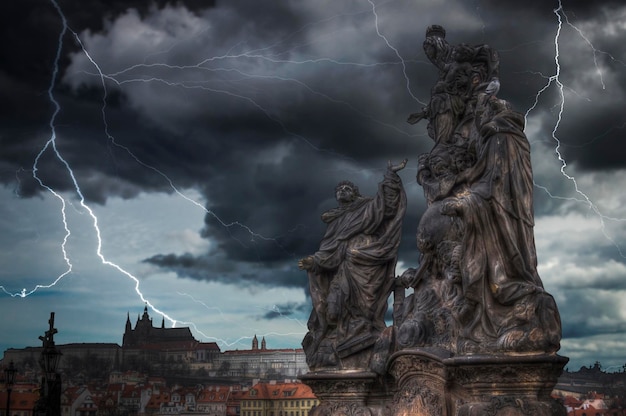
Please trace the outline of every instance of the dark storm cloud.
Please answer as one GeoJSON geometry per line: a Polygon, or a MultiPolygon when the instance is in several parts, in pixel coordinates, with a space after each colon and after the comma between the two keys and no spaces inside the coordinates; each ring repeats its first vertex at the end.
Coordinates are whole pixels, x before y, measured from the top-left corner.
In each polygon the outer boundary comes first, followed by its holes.
{"type": "MultiPolygon", "coordinates": [[[[414,232],[425,204],[414,179],[417,156],[432,146],[423,126],[407,126],[405,117],[422,106],[410,94],[426,102],[438,71],[425,59],[421,46],[426,26],[437,22],[446,26],[450,43],[491,44],[501,55],[502,96],[522,112],[533,104],[537,92],[554,72],[555,2],[479,2],[459,6],[470,17],[459,18],[447,13],[409,16],[387,3],[378,5],[381,28],[405,60],[409,91],[400,58],[376,33],[371,7],[366,3],[349,12],[338,10],[336,16],[299,4],[280,2],[171,2],[172,7],[183,5],[194,12],[193,17],[172,11],[169,20],[159,21],[153,11],[169,4],[162,1],[151,7],[141,2],[94,2],[59,2],[70,23],[105,73],[114,73],[138,64],[145,64],[116,77],[117,82],[157,78],[162,81],[117,83],[107,80],[106,128],[102,115],[101,81],[94,68],[69,35],[62,56],[60,82],[55,92],[62,108],[57,120],[58,147],[78,175],[83,194],[90,201],[105,204],[109,196],[131,198],[142,192],[173,192],[169,180],[179,188],[201,189],[208,211],[201,234],[215,245],[207,255],[158,254],[145,261],[190,278],[236,282],[256,279],[264,285],[304,286],[303,273],[293,269],[296,259],[315,251],[325,229],[319,215],[334,204],[331,188],[341,179],[351,179],[372,194],[388,160],[411,159],[402,176],[411,196],[399,259],[410,266],[417,263],[414,232]],[[123,37],[122,19],[129,19],[137,30],[152,29],[151,39],[123,37]],[[411,32],[395,31],[389,22],[409,19],[411,32]],[[228,262],[260,265],[259,276],[228,262]],[[199,28],[190,39],[184,36],[187,28],[199,28]],[[162,38],[169,40],[148,50],[150,43],[162,38]],[[281,266],[287,269],[272,276],[269,270],[281,266]],[[165,65],[196,65],[200,67],[170,68],[165,65]]],[[[13,11],[32,33],[25,46],[9,27],[2,28],[11,41],[0,82],[9,87],[11,97],[2,112],[2,182],[13,183],[20,168],[20,194],[27,197],[42,191],[27,169],[50,133],[47,123],[53,109],[46,96],[60,23],[50,3],[31,0],[13,11]],[[26,117],[27,127],[15,125],[18,112],[26,117]],[[36,47],[46,51],[43,55],[26,52],[36,47]]],[[[560,129],[567,159],[589,169],[624,166],[617,153],[610,151],[623,131],[616,127],[619,111],[614,102],[601,101],[597,106],[575,109],[578,115],[560,129]],[[571,140],[575,132],[587,132],[585,138],[571,140]]],[[[40,164],[46,183],[64,191],[73,188],[68,175],[48,150],[40,164]]],[[[582,2],[563,2],[573,21],[582,25],[600,17],[613,3],[587,10],[582,2]]],[[[576,75],[563,74],[568,84],[580,82],[576,75]]],[[[542,130],[548,130],[551,120],[546,116],[542,130]]],[[[558,100],[558,94],[550,93],[545,100],[558,100]]],[[[567,40],[578,35],[569,27],[567,40]]]]}
{"type": "MultiPolygon", "coordinates": [[[[3,45],[0,51],[0,88],[3,92],[0,102],[0,142],[2,146],[0,181],[10,183],[15,181],[17,171],[21,196],[30,196],[43,190],[29,176],[35,157],[52,134],[49,125],[54,109],[46,94],[51,82],[63,22],[51,1],[27,0],[17,2],[1,2],[0,15],[4,19],[0,27],[3,45]]],[[[80,94],[70,94],[66,88],[60,87],[55,90],[55,97],[62,108],[57,126],[68,126],[71,144],[64,148],[72,166],[83,166],[110,174],[102,164],[92,163],[90,156],[102,160],[101,152],[96,152],[85,137],[102,134],[102,119],[97,120],[99,108],[93,107],[96,111],[84,111],[94,105],[101,106],[102,92],[83,88],[80,94]],[[77,120],[89,129],[95,125],[98,131],[84,130],[75,135],[77,120]]],[[[144,15],[150,10],[166,7],[171,1],[157,0],[151,2],[118,0],[109,1],[91,0],[59,0],[58,4],[72,30],[79,33],[85,31],[98,32],[104,29],[106,21],[116,18],[131,8],[144,15]]],[[[71,189],[71,183],[66,179],[67,173],[55,172],[64,168],[57,166],[42,166],[42,170],[49,170],[45,182],[59,190],[71,189]]],[[[69,33],[62,40],[64,47],[59,57],[59,76],[62,76],[70,61],[70,53],[78,51],[79,47],[69,33]]],[[[185,6],[196,11],[212,7],[213,1],[188,1],[185,6]]],[[[86,190],[86,195],[95,201],[104,202],[107,197],[97,190],[86,190]]],[[[110,95],[107,104],[110,108],[115,107],[116,95],[110,95]]],[[[121,186],[119,194],[129,196],[128,186],[121,186]]],[[[116,187],[102,186],[103,190],[109,189],[114,195],[116,187]]],[[[60,127],[58,133],[66,133],[60,127]]],[[[112,111],[109,116],[114,119],[112,111]]]]}
{"type": "Polygon", "coordinates": [[[569,308],[565,311],[561,309],[561,314],[564,319],[563,324],[563,338],[577,338],[622,333],[626,331],[626,324],[620,318],[615,316],[615,311],[620,309],[621,299],[611,298],[604,297],[603,290],[593,289],[594,296],[590,298],[587,290],[577,290],[568,292],[567,305],[584,305],[584,307],[577,306],[569,308]]]}
{"type": "Polygon", "coordinates": [[[247,265],[238,265],[230,261],[222,261],[218,255],[196,256],[186,253],[182,255],[172,254],[165,255],[159,254],[144,260],[144,262],[175,273],[179,276],[199,280],[212,281],[227,284],[232,284],[247,288],[255,288],[259,286],[272,287],[301,288],[306,286],[306,273],[297,271],[295,261],[291,267],[283,267],[273,268],[265,261],[247,265]]]}
{"type": "Polygon", "coordinates": [[[267,320],[282,319],[286,317],[296,316],[300,316],[311,310],[310,302],[307,301],[303,303],[287,302],[289,303],[275,305],[271,310],[262,315],[259,319],[267,320]]]}
{"type": "MultiPolygon", "coordinates": [[[[28,110],[21,115],[21,119],[28,116],[35,117],[48,110],[49,103],[39,97],[49,85],[62,26],[62,22],[58,12],[51,1],[33,0],[1,2],[0,15],[3,19],[0,31],[3,41],[3,47],[0,51],[0,59],[2,63],[1,73],[6,77],[5,81],[14,87],[14,94],[7,94],[2,101],[2,109],[7,111],[28,110]]],[[[103,30],[106,21],[114,19],[131,8],[144,15],[152,8],[162,8],[173,3],[168,0],[139,1],[117,0],[58,0],[58,4],[72,29],[79,33],[85,30],[96,32],[103,30]]],[[[68,36],[63,39],[65,50],[60,57],[60,72],[69,64],[69,55],[66,51],[78,51],[78,45],[68,36]]],[[[187,0],[184,7],[197,11],[213,7],[214,2],[210,0],[193,1],[187,0]]]]}

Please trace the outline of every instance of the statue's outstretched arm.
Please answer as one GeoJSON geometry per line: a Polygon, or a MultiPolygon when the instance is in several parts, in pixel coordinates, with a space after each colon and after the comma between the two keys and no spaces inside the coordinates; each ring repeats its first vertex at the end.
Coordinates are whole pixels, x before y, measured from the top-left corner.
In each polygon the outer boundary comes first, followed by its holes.
{"type": "Polygon", "coordinates": [[[405,158],[403,161],[396,165],[393,165],[391,161],[388,161],[388,170],[392,171],[393,172],[397,172],[405,168],[408,162],[408,159],[405,158]]]}

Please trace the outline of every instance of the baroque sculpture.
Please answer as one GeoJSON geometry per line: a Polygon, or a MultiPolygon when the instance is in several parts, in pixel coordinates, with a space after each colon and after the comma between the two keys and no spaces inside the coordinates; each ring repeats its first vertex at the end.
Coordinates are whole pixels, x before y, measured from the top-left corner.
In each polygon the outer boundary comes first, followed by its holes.
{"type": "Polygon", "coordinates": [[[299,260],[299,267],[308,273],[313,309],[308,324],[309,331],[306,335],[303,344],[309,367],[313,369],[326,368],[362,368],[363,359],[367,363],[370,353],[380,334],[385,328],[384,316],[387,309],[387,299],[393,288],[397,251],[400,241],[403,219],[406,209],[406,197],[401,180],[397,173],[406,166],[407,160],[397,165],[389,164],[383,180],[379,185],[378,192],[373,198],[361,196],[357,186],[347,180],[339,183],[334,191],[339,206],[324,213],[321,218],[328,226],[317,253],[299,260]]]}
{"type": "Polygon", "coordinates": [[[524,116],[512,110],[508,102],[498,98],[498,54],[488,46],[448,45],[442,26],[430,26],[423,45],[427,56],[440,72],[439,80],[433,88],[429,107],[408,117],[409,124],[427,118],[429,134],[435,143],[431,151],[419,157],[417,180],[423,187],[428,206],[418,226],[417,240],[421,258],[419,268],[407,270],[400,279],[405,287],[414,288],[414,294],[406,298],[398,314],[397,339],[401,347],[441,346],[457,354],[487,352],[554,352],[559,349],[561,333],[560,317],[554,299],[544,289],[538,273],[533,228],[533,184],[529,144],[524,132],[524,116]]]}
{"type": "Polygon", "coordinates": [[[561,321],[554,298],[546,292],[537,271],[537,256],[534,238],[533,183],[529,143],[524,132],[525,118],[499,96],[499,55],[488,45],[448,44],[443,26],[428,26],[423,46],[426,55],[440,73],[427,106],[407,117],[410,124],[426,121],[428,133],[434,144],[429,152],[418,157],[417,182],[422,186],[427,205],[417,228],[418,266],[395,276],[396,257],[407,200],[398,173],[408,162],[389,166],[375,198],[363,198],[354,184],[342,181],[335,190],[339,206],[321,215],[328,228],[316,253],[299,261],[299,267],[308,273],[313,308],[303,346],[311,372],[302,377],[322,401],[310,415],[421,416],[479,416],[565,415],[565,408],[549,396],[568,358],[556,354],[560,347],[561,321]],[[389,294],[393,293],[393,326],[386,327],[384,320],[389,294]]]}

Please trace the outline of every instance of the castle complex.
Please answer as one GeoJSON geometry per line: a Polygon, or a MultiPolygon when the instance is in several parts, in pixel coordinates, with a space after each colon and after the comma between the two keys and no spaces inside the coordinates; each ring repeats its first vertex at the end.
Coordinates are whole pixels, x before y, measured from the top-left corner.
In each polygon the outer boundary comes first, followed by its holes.
{"type": "Polygon", "coordinates": [[[189,327],[173,328],[165,328],[165,322],[164,317],[160,327],[154,327],[153,322],[148,313],[146,305],[143,314],[139,319],[139,315],[134,329],[132,329],[129,315],[128,313],[123,339],[122,348],[130,348],[141,347],[142,345],[157,344],[161,345],[168,344],[188,343],[191,345],[197,342],[192,335],[189,327]]]}
{"type": "MultiPolygon", "coordinates": [[[[69,371],[76,362],[81,360],[93,362],[100,361],[111,371],[140,367],[163,368],[169,364],[179,368],[187,368],[193,374],[200,370],[208,376],[247,378],[274,378],[294,378],[308,371],[303,349],[268,349],[264,336],[260,342],[255,334],[252,340],[251,349],[221,351],[216,342],[201,342],[195,339],[188,327],[166,328],[164,318],[159,326],[154,326],[146,305],[142,315],[138,316],[134,329],[128,313],[121,346],[114,343],[77,343],[56,345],[63,355],[60,364],[60,370],[69,371]]],[[[29,367],[36,369],[42,347],[27,347],[20,349],[10,348],[4,352],[4,361],[13,361],[22,368],[29,367]]]]}

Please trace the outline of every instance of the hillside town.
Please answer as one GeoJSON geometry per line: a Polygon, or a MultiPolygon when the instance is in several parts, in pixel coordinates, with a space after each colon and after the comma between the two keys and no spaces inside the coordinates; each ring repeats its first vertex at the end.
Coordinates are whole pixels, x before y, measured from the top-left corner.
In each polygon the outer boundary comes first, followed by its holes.
{"type": "MultiPolygon", "coordinates": [[[[56,346],[62,354],[58,369],[62,379],[60,416],[305,416],[320,403],[309,387],[297,379],[308,371],[303,349],[269,349],[265,338],[253,336],[250,349],[222,351],[216,343],[206,343],[195,340],[189,328],[166,328],[163,320],[159,326],[154,325],[146,307],[133,326],[128,314],[121,346],[111,343],[76,343],[56,346]]],[[[570,416],[626,416],[626,368],[616,373],[603,372],[600,362],[575,372],[564,371],[552,395],[564,404],[570,416]]],[[[4,376],[0,389],[0,416],[33,416],[42,389],[40,361],[43,347],[27,347],[19,349],[11,348],[5,351],[1,364],[4,376]]]]}

